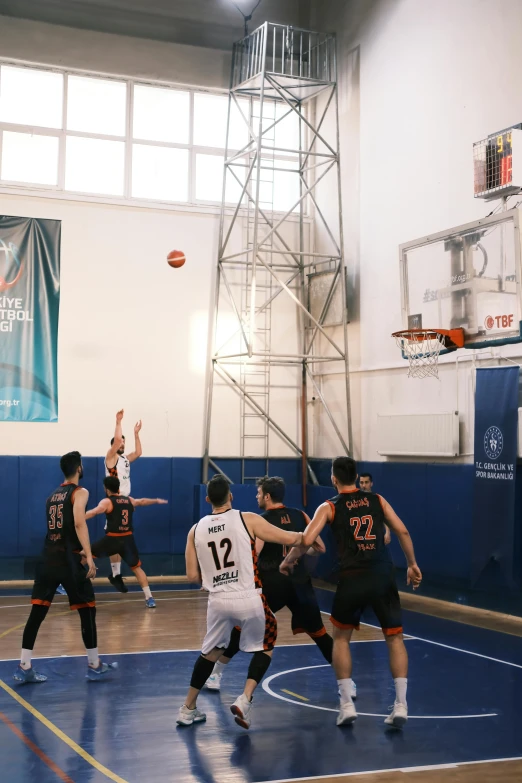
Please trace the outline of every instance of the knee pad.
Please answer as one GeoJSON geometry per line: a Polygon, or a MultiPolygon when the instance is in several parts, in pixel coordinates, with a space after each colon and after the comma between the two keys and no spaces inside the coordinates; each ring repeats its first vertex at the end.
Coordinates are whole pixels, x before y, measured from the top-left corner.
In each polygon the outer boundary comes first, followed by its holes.
{"type": "Polygon", "coordinates": [[[190,682],[190,686],[198,690],[201,690],[208,678],[212,673],[215,663],[200,655],[195,664],[190,682]]]}
{"type": "Polygon", "coordinates": [[[261,681],[269,667],[271,662],[271,657],[264,652],[259,651],[259,652],[254,653],[248,671],[247,679],[253,679],[258,683],[261,681]]]}
{"type": "Polygon", "coordinates": [[[241,631],[239,627],[234,627],[231,634],[228,646],[222,655],[230,659],[238,653],[240,649],[240,641],[241,631]]]}

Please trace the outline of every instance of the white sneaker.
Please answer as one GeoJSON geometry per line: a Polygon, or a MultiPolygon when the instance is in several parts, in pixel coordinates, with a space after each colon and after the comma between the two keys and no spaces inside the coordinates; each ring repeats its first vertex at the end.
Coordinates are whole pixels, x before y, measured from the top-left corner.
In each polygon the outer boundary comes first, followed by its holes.
{"type": "Polygon", "coordinates": [[[246,729],[249,729],[251,722],[250,714],[252,707],[252,702],[247,699],[246,694],[242,693],[231,706],[230,709],[235,718],[235,722],[240,726],[246,729]]]}
{"type": "MultiPolygon", "coordinates": [[[[357,698],[357,687],[354,681],[352,679],[352,683],[350,693],[352,700],[356,700],[357,698]]],[[[339,689],[338,688],[338,693],[339,697],[341,697],[341,693],[339,689]]]]}
{"type": "Polygon", "coordinates": [[[223,674],[219,673],[220,674],[211,674],[207,680],[204,687],[210,690],[219,691],[221,686],[221,681],[223,674]]]}
{"type": "Polygon", "coordinates": [[[206,721],[206,714],[200,711],[196,708],[191,710],[184,705],[182,705],[179,710],[178,717],[176,721],[177,725],[183,725],[187,726],[199,722],[206,721]]]}
{"type": "Polygon", "coordinates": [[[402,728],[408,720],[408,712],[407,705],[395,701],[392,712],[383,722],[387,725],[391,725],[397,728],[402,728]]]}
{"type": "Polygon", "coordinates": [[[340,710],[336,722],[337,726],[353,724],[352,723],[358,718],[355,706],[351,700],[350,702],[340,703],[340,710]]]}

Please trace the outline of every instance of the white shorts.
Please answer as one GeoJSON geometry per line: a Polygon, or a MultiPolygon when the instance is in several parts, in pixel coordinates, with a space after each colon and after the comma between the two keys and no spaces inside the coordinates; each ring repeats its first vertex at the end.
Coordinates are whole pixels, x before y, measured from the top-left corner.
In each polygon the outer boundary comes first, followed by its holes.
{"type": "Polygon", "coordinates": [[[277,636],[277,620],[269,608],[263,595],[250,592],[244,592],[210,593],[207,612],[207,632],[202,645],[202,653],[207,654],[215,648],[224,648],[228,647],[232,630],[236,627],[241,628],[240,649],[245,652],[252,653],[260,651],[271,651],[274,647],[277,636]]]}

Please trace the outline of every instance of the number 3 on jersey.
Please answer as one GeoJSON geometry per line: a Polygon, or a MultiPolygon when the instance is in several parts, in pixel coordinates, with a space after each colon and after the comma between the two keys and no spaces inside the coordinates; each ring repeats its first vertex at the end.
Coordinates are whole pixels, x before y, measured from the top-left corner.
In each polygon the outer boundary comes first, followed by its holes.
{"type": "Polygon", "coordinates": [[[354,538],[359,541],[366,540],[375,540],[376,536],[371,533],[373,526],[373,519],[371,515],[366,515],[361,518],[357,517],[352,517],[350,520],[350,526],[357,526],[354,534],[354,538]],[[362,526],[366,526],[365,535],[360,534],[361,528],[362,526]]]}
{"type": "Polygon", "coordinates": [[[223,538],[220,542],[219,546],[222,549],[226,547],[223,560],[223,566],[221,566],[219,556],[217,549],[216,542],[212,541],[208,542],[208,546],[211,550],[215,565],[217,570],[220,571],[226,568],[230,568],[235,565],[234,561],[228,559],[231,553],[232,543],[229,538],[223,538]]]}

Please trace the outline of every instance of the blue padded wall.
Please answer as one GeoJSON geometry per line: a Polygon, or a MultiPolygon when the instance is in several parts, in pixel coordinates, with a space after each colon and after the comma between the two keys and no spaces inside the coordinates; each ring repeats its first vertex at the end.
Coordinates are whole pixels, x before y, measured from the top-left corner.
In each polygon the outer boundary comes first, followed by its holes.
{"type": "MultiPolygon", "coordinates": [[[[132,494],[136,497],[162,497],[170,501],[167,506],[154,506],[137,509],[135,516],[136,538],[145,569],[151,574],[183,573],[186,538],[192,524],[209,511],[200,490],[202,460],[198,458],[166,458],[142,457],[132,467],[132,494]]],[[[45,534],[45,501],[50,492],[64,480],[59,469],[59,459],[54,456],[31,456],[9,457],[0,457],[0,496],[3,500],[0,518],[0,580],[32,578],[34,574],[34,564],[41,551],[45,534]]],[[[104,458],[87,456],[84,460],[84,478],[82,483],[89,491],[89,508],[93,507],[103,496],[104,458]]],[[[270,470],[273,475],[281,475],[288,484],[288,503],[301,506],[301,486],[296,486],[301,468],[299,460],[281,459],[271,461],[270,470]]],[[[250,510],[257,510],[255,482],[245,485],[234,485],[238,506],[250,510]]],[[[102,536],[105,520],[101,515],[88,522],[92,542],[102,536]]],[[[240,479],[240,460],[223,460],[223,469],[236,480],[240,479]]],[[[255,475],[264,471],[264,464],[253,459],[248,466],[248,474],[255,475]]],[[[109,573],[108,563],[99,563],[100,574],[109,573]]]]}
{"type": "MultiPolygon", "coordinates": [[[[8,456],[0,456],[0,496],[2,500],[2,509],[0,515],[0,558],[16,557],[18,553],[19,533],[19,498],[20,494],[19,479],[19,458],[8,456]]],[[[0,567],[0,578],[8,579],[16,577],[10,563],[6,560],[4,569],[0,567]]]]}
{"type": "MultiPolygon", "coordinates": [[[[377,463],[361,462],[358,470],[372,472],[375,489],[387,499],[409,528],[425,578],[441,585],[470,587],[470,565],[472,518],[473,465],[382,462],[377,463]]],[[[190,527],[210,510],[205,501],[205,489],[201,484],[201,458],[165,458],[143,457],[132,467],[132,494],[136,497],[166,497],[170,505],[138,509],[135,518],[136,537],[146,570],[151,574],[182,573],[186,537],[190,527]]],[[[2,500],[0,519],[0,579],[32,578],[35,558],[40,554],[45,532],[44,507],[46,496],[62,481],[57,457],[23,457],[0,457],[0,496],[2,500]]],[[[270,474],[283,476],[287,483],[286,505],[302,507],[301,465],[299,460],[283,459],[270,462],[270,474]]],[[[308,486],[307,510],[311,517],[317,505],[336,493],[330,485],[330,460],[313,460],[313,468],[323,486],[308,486]]],[[[90,492],[90,508],[103,496],[104,458],[84,458],[85,474],[83,484],[90,492]]],[[[234,505],[246,511],[257,511],[255,482],[233,485],[234,505]]],[[[317,560],[318,575],[328,579],[335,567],[331,545],[326,555],[317,560]]],[[[522,579],[522,523],[517,526],[514,556],[517,578],[522,579]]],[[[233,479],[240,479],[240,460],[221,460],[220,465],[233,479]]],[[[518,470],[516,489],[516,519],[522,520],[522,471],[518,470]]],[[[98,517],[89,523],[92,541],[103,534],[104,518],[98,517]]],[[[390,548],[397,567],[404,567],[404,556],[395,540],[390,548]]],[[[253,461],[248,467],[249,476],[262,472],[264,466],[253,461]]],[[[109,572],[108,563],[100,566],[101,574],[109,572]]],[[[327,544],[331,542],[329,530],[323,535],[327,544]]]]}

